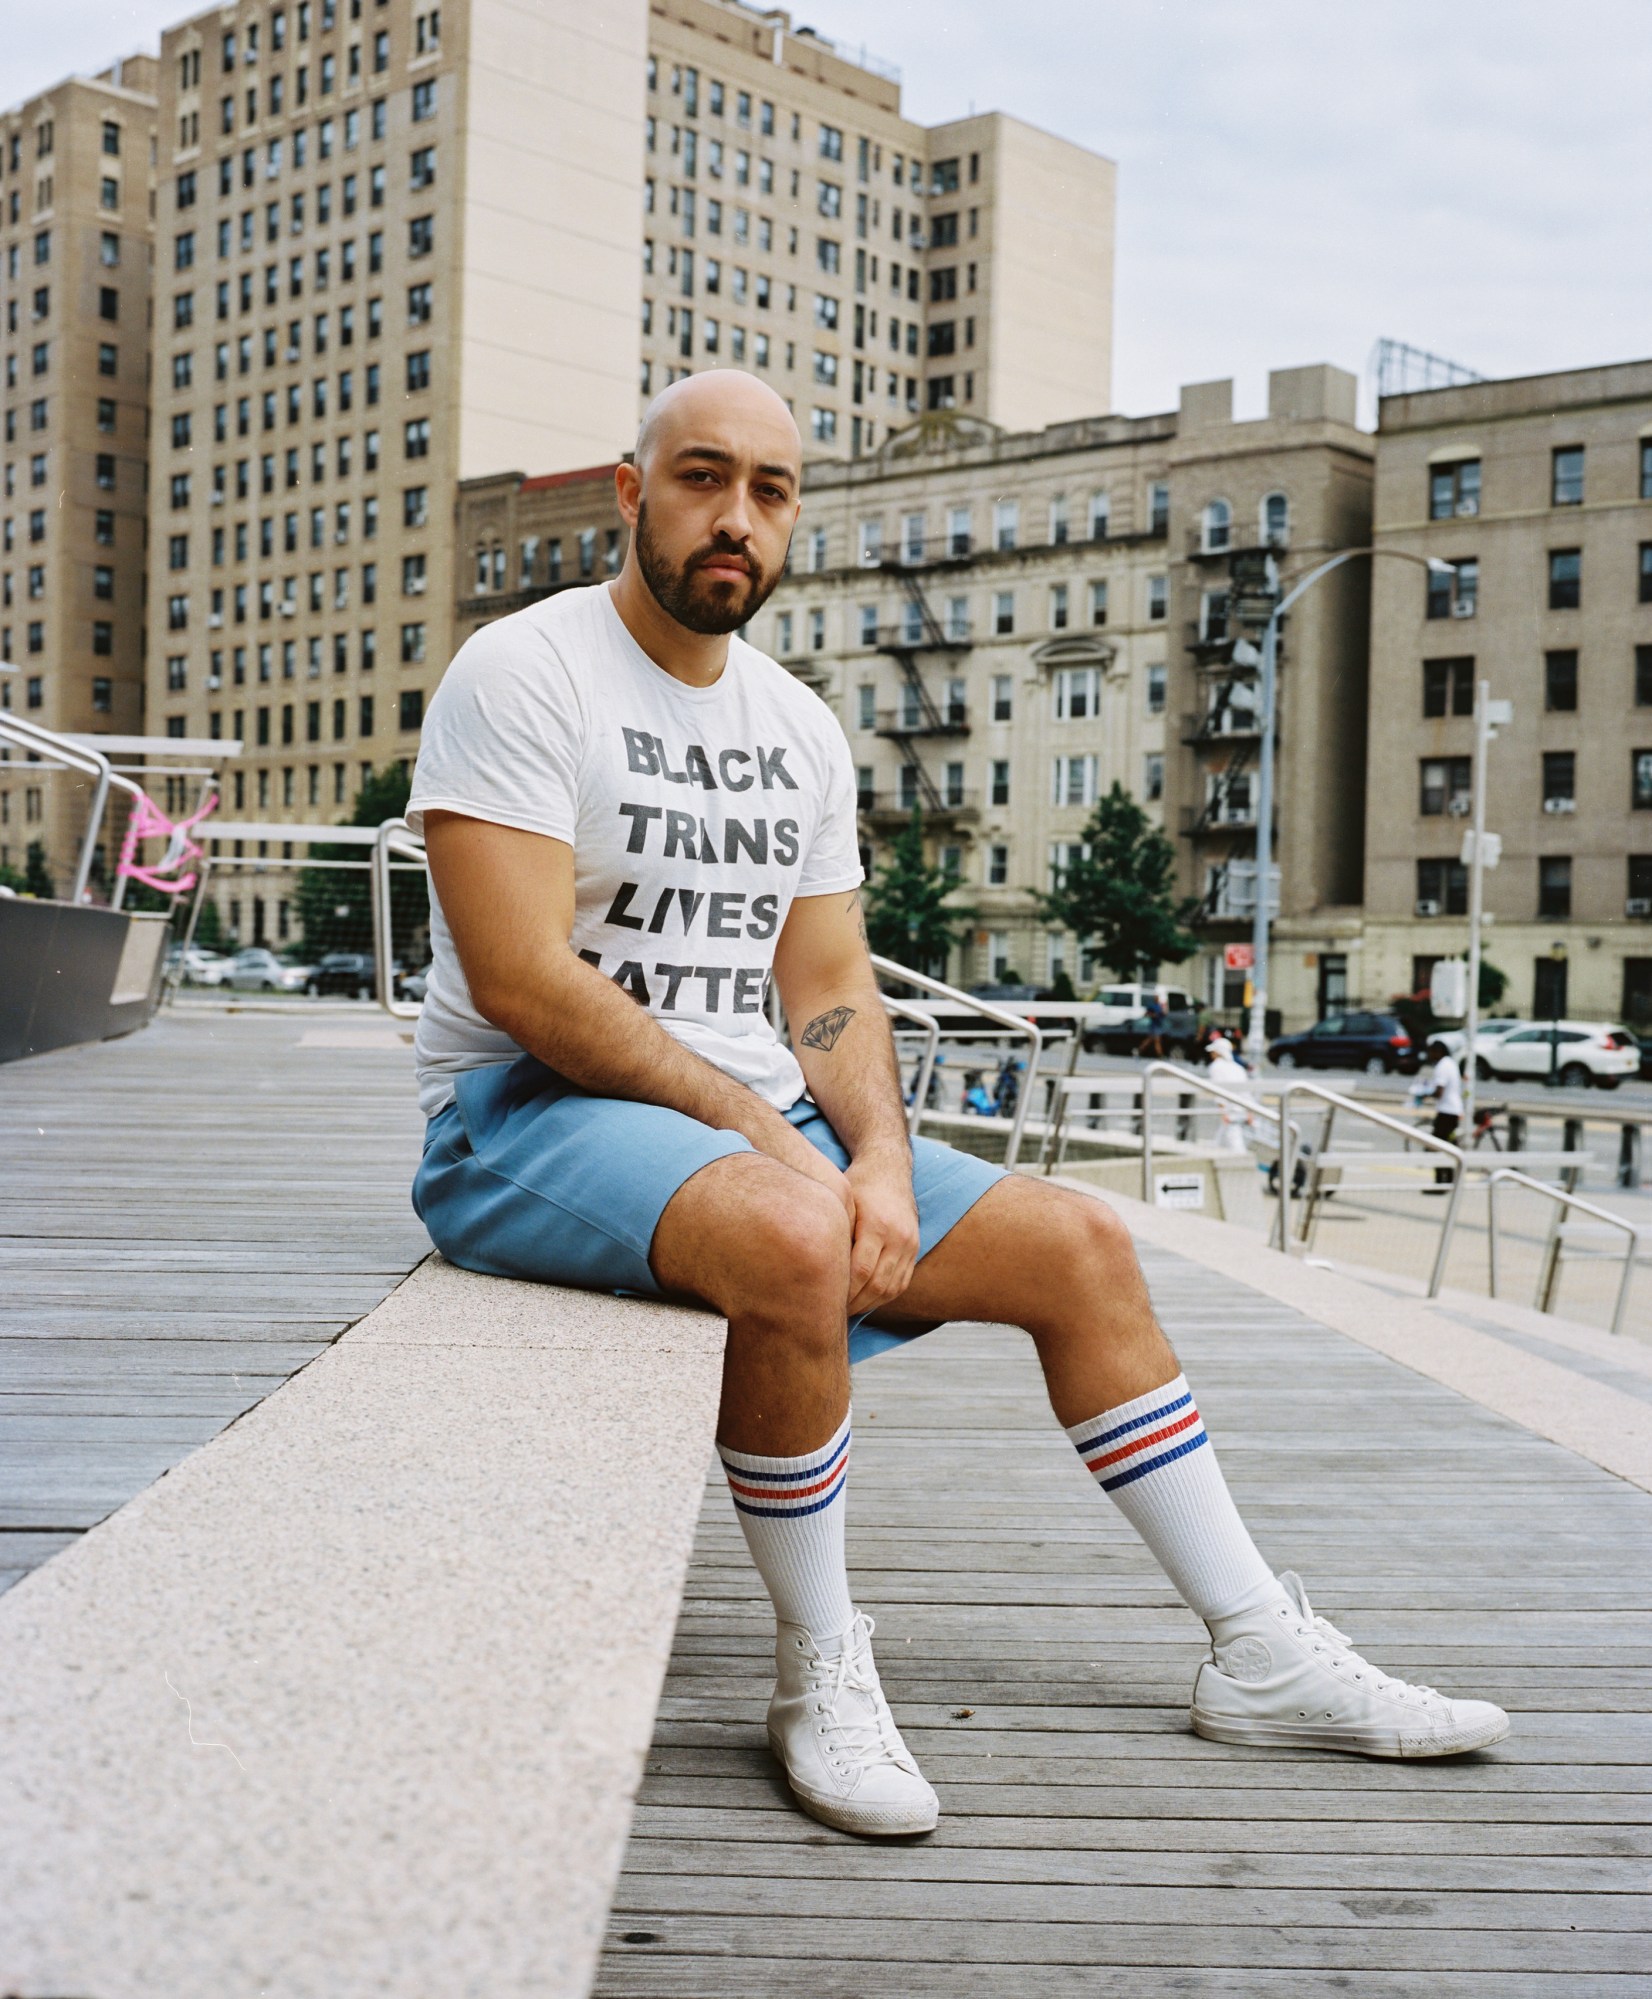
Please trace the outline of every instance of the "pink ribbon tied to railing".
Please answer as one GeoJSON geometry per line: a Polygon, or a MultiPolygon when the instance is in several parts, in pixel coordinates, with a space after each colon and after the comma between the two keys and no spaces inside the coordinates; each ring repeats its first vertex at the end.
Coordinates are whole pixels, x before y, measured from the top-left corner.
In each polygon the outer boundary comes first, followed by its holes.
{"type": "Polygon", "coordinates": [[[131,807],[116,872],[118,878],[129,878],[163,894],[181,895],[196,885],[196,874],[178,872],[203,853],[202,847],[190,837],[192,830],[214,811],[219,801],[215,790],[209,790],[196,812],[176,823],[166,816],[146,793],[140,792],[131,807]],[[154,869],[140,864],[136,858],[141,841],[152,838],[165,838],[168,843],[164,855],[154,869]]]}

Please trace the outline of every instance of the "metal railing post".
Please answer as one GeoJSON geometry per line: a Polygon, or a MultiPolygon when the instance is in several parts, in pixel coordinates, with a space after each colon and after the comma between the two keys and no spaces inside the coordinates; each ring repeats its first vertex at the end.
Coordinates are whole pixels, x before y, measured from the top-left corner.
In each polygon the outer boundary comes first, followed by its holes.
{"type": "Polygon", "coordinates": [[[1498,1295],[1498,1232],[1497,1189],[1499,1174],[1495,1172],[1488,1177],[1487,1186],[1488,1208],[1488,1296],[1495,1301],[1498,1295]]]}
{"type": "Polygon", "coordinates": [[[1280,1253],[1290,1256],[1290,1216],[1296,1154],[1296,1126],[1290,1114],[1291,1099],[1299,1086],[1288,1081],[1280,1091],[1279,1174],[1277,1220],[1280,1253]]]}
{"type": "Polygon", "coordinates": [[[1153,1114],[1152,1093],[1154,1077],[1158,1071],[1158,1064],[1148,1064],[1142,1072],[1141,1085],[1142,1129],[1142,1200],[1149,1205],[1154,1203],[1153,1156],[1153,1114]]]}
{"type": "Polygon", "coordinates": [[[417,1018],[422,1008],[417,1003],[395,999],[392,954],[391,851],[410,861],[427,862],[424,840],[413,834],[405,819],[397,818],[380,823],[372,845],[370,868],[372,931],[374,950],[376,991],[379,1005],[395,1018],[417,1018]]]}
{"type": "Polygon", "coordinates": [[[1567,1190],[1550,1185],[1511,1168],[1497,1170],[1488,1178],[1488,1192],[1494,1203],[1496,1182],[1512,1182],[1544,1196],[1554,1204],[1554,1218],[1539,1275],[1536,1309],[1549,1312],[1557,1285],[1561,1250],[1561,1214],[1572,1208],[1611,1228],[1622,1230],[1626,1238],[1624,1262],[1610,1327],[1612,1334],[1621,1333],[1640,1241],[1640,1231],[1636,1224],[1567,1190]]]}
{"type": "Polygon", "coordinates": [[[1621,1128],[1616,1184],[1619,1188],[1636,1191],[1642,1184],[1642,1133],[1639,1124],[1625,1123],[1621,1128]]]}

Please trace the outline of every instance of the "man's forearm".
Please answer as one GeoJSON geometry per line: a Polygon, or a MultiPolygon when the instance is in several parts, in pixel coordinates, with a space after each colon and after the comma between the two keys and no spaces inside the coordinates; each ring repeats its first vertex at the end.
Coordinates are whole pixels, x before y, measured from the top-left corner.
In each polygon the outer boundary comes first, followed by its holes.
{"type": "Polygon", "coordinates": [[[481,1010],[521,1046],[570,1080],[591,1093],[663,1105],[719,1129],[739,1131],[761,1150],[774,1152],[780,1133],[793,1134],[781,1114],[746,1087],[681,1044],[612,981],[571,954],[530,989],[491,999],[481,1010]]]}
{"type": "Polygon", "coordinates": [[[898,1064],[889,1021],[871,971],[844,979],[835,989],[809,991],[800,1019],[793,1017],[793,1041],[809,1090],[854,1160],[885,1150],[905,1156],[908,1149],[908,1133],[898,1064]]]}

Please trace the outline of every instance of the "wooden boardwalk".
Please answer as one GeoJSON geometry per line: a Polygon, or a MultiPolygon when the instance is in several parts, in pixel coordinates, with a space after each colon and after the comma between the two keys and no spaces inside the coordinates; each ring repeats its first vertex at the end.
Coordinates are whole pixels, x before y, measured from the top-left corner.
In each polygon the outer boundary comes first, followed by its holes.
{"type": "MultiPolygon", "coordinates": [[[[1652,1995],[1652,1617],[1652,1496],[1276,1303],[1182,1259],[1150,1251],[1144,1260],[1235,1489],[1267,1555],[1303,1571],[1315,1602],[1385,1666],[1509,1705],[1517,1733],[1494,1751],[1449,1765],[1390,1765],[1206,1745],[1184,1723],[1201,1634],[1051,1423],[1026,1344],[1000,1328],[954,1327],[859,1372],[849,1526],[858,1597],[875,1616],[886,1687],[947,1814],[930,1839],[872,1847],[827,1831],[792,1810],[763,1746],[770,1621],[719,1477],[713,1482],[597,1992],[609,1999],[1104,1999],[1126,1983],[1142,1993],[1503,1999],[1652,1995]]],[[[0,1069],[0,1584],[46,1558],[269,1392],[383,1296],[427,1246],[406,1197],[419,1137],[406,1042],[378,1016],[207,1014],[165,1016],[142,1036],[0,1069]]],[[[1620,1392],[1652,1397],[1646,1375],[1623,1371],[1620,1392]]]]}
{"type": "Polygon", "coordinates": [[[430,1248],[407,1199],[422,1126],[412,1094],[410,1048],[383,1014],[171,1012],[129,1039],[35,1057],[0,1069],[0,1589],[112,1511],[264,1396],[381,1299],[430,1248]]]}
{"type": "Polygon", "coordinates": [[[1000,1328],[954,1327],[858,1371],[849,1524],[856,1597],[878,1620],[877,1652],[897,1718],[943,1800],[942,1827],[928,1839],[873,1847],[817,1826],[790,1807],[763,1742],[771,1625],[719,1477],[709,1483],[696,1558],[597,1991],[605,1999],[941,1999],[1105,1999],[1132,1971],[1144,1993],[1360,1995],[1362,1999],[1652,1994],[1652,1497],[1283,1307],[1176,1258],[1143,1259],[1241,1504],[1269,1558],[1302,1570],[1317,1606],[1393,1671],[1501,1701],[1517,1716],[1514,1737],[1491,1752],[1437,1766],[1243,1750],[1201,1742],[1185,1723],[1202,1634],[1049,1420],[1027,1343],[1000,1328]]]}

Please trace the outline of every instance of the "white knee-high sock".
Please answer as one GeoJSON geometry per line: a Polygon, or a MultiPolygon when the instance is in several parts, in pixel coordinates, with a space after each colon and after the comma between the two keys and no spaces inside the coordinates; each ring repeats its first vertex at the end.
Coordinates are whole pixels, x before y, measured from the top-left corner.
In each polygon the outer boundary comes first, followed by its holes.
{"type": "Polygon", "coordinates": [[[1089,1470],[1139,1533],[1189,1607],[1208,1622],[1263,1601],[1278,1585],[1237,1513],[1184,1375],[1162,1387],[1066,1430],[1089,1470]]]}
{"type": "Polygon", "coordinates": [[[769,1592],[780,1622],[800,1625],[819,1641],[833,1638],[845,1630],[854,1614],[846,1577],[845,1556],[846,1485],[851,1431],[849,1414],[826,1444],[800,1457],[769,1457],[718,1448],[751,1556],[769,1592]]]}

